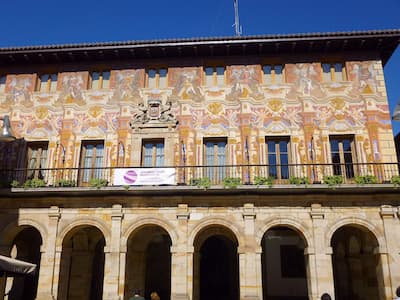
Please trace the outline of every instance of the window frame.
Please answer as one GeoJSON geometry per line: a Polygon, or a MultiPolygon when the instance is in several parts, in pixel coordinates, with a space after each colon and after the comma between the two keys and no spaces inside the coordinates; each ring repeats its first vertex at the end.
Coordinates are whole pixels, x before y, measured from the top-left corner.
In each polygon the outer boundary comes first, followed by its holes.
{"type": "Polygon", "coordinates": [[[146,69],[146,86],[147,88],[156,89],[160,89],[167,88],[168,86],[168,68],[166,67],[151,67],[146,69]],[[155,71],[154,86],[150,86],[150,77],[149,75],[150,71],[155,71]],[[163,78],[160,73],[162,73],[159,71],[165,71],[165,83],[161,86],[161,78],[163,78]]]}
{"type": "Polygon", "coordinates": [[[89,78],[90,78],[89,83],[89,85],[90,89],[95,90],[109,89],[110,87],[111,70],[101,69],[99,70],[91,70],[89,78]],[[95,74],[96,72],[99,76],[98,81],[98,85],[99,86],[95,87],[93,85],[95,81],[93,78],[93,74],[95,74]],[[104,76],[105,73],[108,73],[108,78],[105,79],[104,76]],[[107,86],[104,86],[104,83],[107,82],[107,86]]]}
{"type": "Polygon", "coordinates": [[[228,137],[213,137],[211,138],[203,138],[203,164],[205,167],[205,172],[204,176],[209,178],[214,183],[220,183],[227,176],[228,172],[226,165],[227,165],[228,151],[228,137]],[[207,150],[207,144],[213,144],[213,154],[212,152],[213,159],[211,164],[208,163],[209,161],[208,157],[210,156],[207,150]],[[223,153],[220,152],[219,144],[223,143],[224,145],[223,149],[224,149],[223,153]],[[221,157],[223,157],[223,162],[221,162],[221,157]]]}
{"type": "Polygon", "coordinates": [[[48,164],[48,159],[49,141],[33,141],[27,143],[26,162],[27,173],[26,175],[28,179],[45,179],[45,174],[42,174],[42,170],[47,168],[48,164]],[[31,164],[33,158],[35,162],[32,167],[31,164]],[[32,157],[34,152],[36,153],[36,157],[32,157]],[[44,166],[42,166],[42,161],[46,162],[44,166]],[[43,153],[45,153],[45,157],[43,159],[43,153]]]}
{"type": "Polygon", "coordinates": [[[265,147],[266,154],[265,154],[267,165],[267,171],[268,177],[271,176],[276,180],[288,180],[290,176],[291,172],[290,167],[291,157],[291,153],[290,149],[291,145],[291,140],[290,136],[265,136],[265,147]],[[282,152],[280,149],[280,142],[286,142],[286,152],[282,152]],[[270,162],[269,155],[274,155],[276,163],[272,165],[273,167],[270,166],[270,162]],[[274,152],[270,153],[269,148],[268,142],[274,142],[274,152]],[[283,164],[281,160],[283,155],[287,155],[287,164],[283,164]],[[270,172],[275,168],[275,175],[270,172]],[[286,173],[286,176],[283,175],[286,173]]]}
{"type": "Polygon", "coordinates": [[[285,69],[285,64],[280,64],[276,63],[278,64],[264,64],[261,66],[262,72],[262,80],[263,84],[283,84],[286,82],[285,69]],[[271,80],[269,81],[270,82],[266,81],[266,75],[265,68],[268,67],[270,68],[270,76],[271,80]],[[281,67],[281,79],[279,82],[277,79],[277,72],[276,68],[279,67],[281,67]]]}
{"type": "Polygon", "coordinates": [[[154,139],[142,139],[141,152],[141,166],[144,167],[164,167],[165,163],[165,140],[162,138],[156,138],[154,139]],[[151,156],[151,164],[147,166],[146,159],[146,145],[152,145],[151,156]],[[158,163],[158,159],[159,153],[157,153],[158,147],[157,149],[157,145],[162,145],[161,162],[162,163],[158,163]]]}
{"type": "Polygon", "coordinates": [[[346,66],[344,62],[338,61],[334,61],[336,62],[322,62],[321,64],[322,78],[322,82],[340,82],[347,81],[347,75],[346,66]],[[340,72],[336,72],[336,65],[340,65],[339,64],[341,65],[341,80],[336,79],[336,74],[340,72]],[[324,66],[328,66],[329,68],[329,73],[324,71],[324,66]],[[329,80],[327,80],[325,74],[329,74],[329,80]]]}
{"type": "Polygon", "coordinates": [[[37,80],[36,89],[34,89],[38,92],[41,92],[46,93],[58,91],[57,90],[59,74],[60,73],[41,73],[37,75],[37,80]],[[47,80],[45,81],[44,82],[42,78],[45,76],[48,76],[47,80]],[[55,78],[55,80],[53,80],[53,75],[55,78]],[[45,86],[45,88],[42,88],[42,86],[45,86]],[[45,84],[42,83],[46,82],[45,83],[45,84]]]}
{"type": "Polygon", "coordinates": [[[227,69],[225,65],[211,65],[203,67],[204,81],[204,85],[208,87],[221,87],[226,85],[226,73],[227,69]],[[211,69],[212,71],[211,79],[212,83],[211,86],[208,82],[208,79],[207,79],[209,75],[207,75],[207,69],[211,69]],[[222,79],[222,84],[219,83],[219,79],[221,75],[218,74],[218,69],[222,69],[223,70],[222,79]]]}
{"type": "Polygon", "coordinates": [[[332,175],[344,176],[346,178],[354,178],[356,174],[355,165],[353,164],[357,163],[356,151],[355,136],[353,135],[329,135],[330,158],[332,165],[332,175]],[[337,152],[332,150],[332,141],[338,141],[338,149],[337,153],[339,154],[339,163],[334,162],[333,155],[337,152]],[[343,141],[348,139],[350,142],[350,152],[344,150],[343,141]],[[346,161],[346,154],[351,153],[351,162],[346,161]]]}
{"type": "Polygon", "coordinates": [[[95,178],[102,178],[103,172],[102,168],[104,167],[105,149],[105,145],[104,140],[85,140],[81,142],[81,146],[79,164],[79,173],[78,178],[81,185],[85,186],[89,185],[90,179],[95,178]],[[85,166],[85,161],[87,157],[90,157],[92,161],[90,167],[85,166]],[[103,145],[102,152],[102,156],[98,156],[97,155],[98,150],[96,146],[103,145]],[[93,146],[93,152],[91,156],[87,156],[86,154],[88,150],[88,146],[93,146]],[[97,157],[101,157],[101,166],[97,166],[97,157]],[[85,168],[90,168],[86,170],[85,168]]]}
{"type": "Polygon", "coordinates": [[[7,80],[7,75],[0,75],[0,93],[5,93],[5,91],[7,80]],[[4,82],[2,82],[2,79],[4,79],[4,82]]]}

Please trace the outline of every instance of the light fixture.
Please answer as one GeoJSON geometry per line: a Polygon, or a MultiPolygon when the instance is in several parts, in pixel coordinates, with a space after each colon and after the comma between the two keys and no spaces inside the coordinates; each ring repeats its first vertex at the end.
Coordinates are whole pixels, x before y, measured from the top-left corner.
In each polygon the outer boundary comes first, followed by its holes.
{"type": "Polygon", "coordinates": [[[3,124],[1,130],[0,138],[0,142],[7,142],[14,141],[16,138],[12,131],[11,124],[9,118],[9,116],[5,115],[4,117],[0,117],[0,121],[3,121],[3,124]]]}

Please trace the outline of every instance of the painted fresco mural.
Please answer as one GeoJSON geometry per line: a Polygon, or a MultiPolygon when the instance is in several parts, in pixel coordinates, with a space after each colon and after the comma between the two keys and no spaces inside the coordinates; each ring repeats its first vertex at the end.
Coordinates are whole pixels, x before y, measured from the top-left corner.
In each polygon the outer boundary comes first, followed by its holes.
{"type": "MultiPolygon", "coordinates": [[[[17,135],[30,140],[60,139],[68,151],[79,152],[80,139],[103,139],[109,142],[113,150],[108,152],[112,156],[108,161],[116,163],[120,143],[125,150],[124,164],[130,165],[128,160],[136,146],[131,143],[134,135],[141,135],[140,131],[143,126],[149,131],[153,127],[152,136],[156,136],[162,123],[174,132],[178,132],[180,141],[185,143],[189,163],[202,163],[202,139],[208,137],[227,137],[232,147],[229,164],[243,160],[243,136],[249,136],[249,151],[250,163],[263,163],[265,159],[262,154],[266,136],[290,136],[295,153],[292,159],[297,163],[309,163],[309,144],[312,136],[315,146],[315,162],[328,163],[328,143],[330,134],[347,134],[356,136],[360,143],[358,148],[363,161],[393,161],[395,157],[384,143],[380,143],[380,136],[391,134],[390,116],[384,87],[382,66],[379,61],[346,62],[347,81],[338,83],[321,82],[322,72],[320,63],[286,64],[284,70],[285,82],[278,85],[264,84],[261,65],[235,65],[226,67],[225,76],[226,85],[213,88],[205,86],[202,67],[168,68],[168,87],[160,90],[145,89],[145,69],[116,70],[111,72],[110,88],[99,91],[88,89],[88,72],[68,72],[59,74],[57,91],[50,93],[34,92],[36,75],[8,75],[6,93],[0,96],[0,113],[11,113],[11,121],[17,135]]],[[[70,166],[79,162],[74,158],[69,159],[70,166]]]]}
{"type": "Polygon", "coordinates": [[[144,82],[145,74],[143,68],[138,70],[124,70],[112,71],[110,86],[114,90],[111,97],[110,101],[111,103],[126,102],[130,102],[135,104],[139,104],[142,100],[141,99],[140,89],[144,87],[144,82]]]}

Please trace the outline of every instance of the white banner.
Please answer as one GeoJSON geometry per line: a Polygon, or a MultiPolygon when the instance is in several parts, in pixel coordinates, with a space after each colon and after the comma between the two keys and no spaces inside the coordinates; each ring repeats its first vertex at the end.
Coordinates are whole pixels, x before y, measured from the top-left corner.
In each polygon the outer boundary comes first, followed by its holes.
{"type": "Polygon", "coordinates": [[[175,168],[126,168],[120,169],[116,168],[118,169],[114,169],[114,176],[113,185],[172,185],[176,184],[175,179],[175,168]]]}

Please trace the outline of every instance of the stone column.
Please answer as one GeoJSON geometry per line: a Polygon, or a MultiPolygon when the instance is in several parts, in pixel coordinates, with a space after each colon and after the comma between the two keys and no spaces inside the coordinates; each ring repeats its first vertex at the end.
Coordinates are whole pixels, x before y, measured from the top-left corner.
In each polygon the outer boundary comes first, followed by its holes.
{"type": "Polygon", "coordinates": [[[171,247],[171,300],[189,300],[189,290],[188,286],[189,284],[188,259],[189,253],[187,245],[187,230],[188,225],[189,213],[187,204],[179,204],[178,207],[177,214],[179,237],[178,244],[171,247]]]}
{"type": "MultiPolygon", "coordinates": [[[[382,272],[382,282],[378,282],[379,286],[383,286],[385,291],[384,293],[388,299],[396,299],[396,289],[400,284],[400,259],[399,255],[400,251],[400,226],[399,219],[395,217],[397,213],[400,217],[399,209],[397,207],[393,207],[389,205],[381,205],[380,214],[383,222],[383,226],[385,237],[386,245],[379,245],[380,258],[381,257],[380,261],[382,272]]],[[[380,281],[379,276],[377,281],[380,281]]]]}
{"type": "Polygon", "coordinates": [[[334,289],[334,282],[332,262],[332,248],[327,246],[325,243],[325,234],[326,226],[325,213],[321,204],[312,204],[311,207],[310,216],[312,220],[314,240],[314,249],[308,247],[305,253],[308,257],[308,263],[307,270],[308,279],[309,299],[319,300],[322,294],[328,293],[333,300],[335,296],[334,289]]]}
{"type": "Polygon", "coordinates": [[[56,249],[55,262],[55,266],[53,282],[53,292],[56,300],[62,300],[67,299],[69,280],[70,282],[70,270],[72,250],[71,248],[67,248],[57,247],[56,249]]]}
{"type": "MultiPolygon", "coordinates": [[[[1,278],[0,276],[0,299],[4,299],[4,297],[6,286],[6,277],[2,276],[1,278]]],[[[10,252],[10,246],[0,245],[0,255],[9,256],[10,252]]]]}
{"type": "Polygon", "coordinates": [[[110,244],[105,246],[105,261],[103,297],[104,300],[119,300],[119,280],[120,272],[119,268],[120,264],[120,255],[121,233],[121,226],[123,215],[122,206],[118,204],[112,206],[111,219],[111,237],[110,244]]]}
{"type": "Polygon", "coordinates": [[[54,275],[56,259],[56,242],[59,220],[61,215],[59,207],[51,206],[48,212],[48,220],[47,233],[48,231],[47,239],[45,243],[46,247],[42,249],[41,259],[40,264],[38,286],[37,295],[37,299],[51,300],[57,297],[57,290],[54,289],[54,275]]]}
{"type": "Polygon", "coordinates": [[[258,300],[262,299],[262,282],[261,254],[260,246],[256,244],[254,237],[255,233],[255,222],[256,214],[254,210],[254,203],[245,203],[243,209],[244,230],[245,238],[245,245],[238,249],[239,257],[239,272],[240,294],[240,299],[247,300],[258,300]]]}

